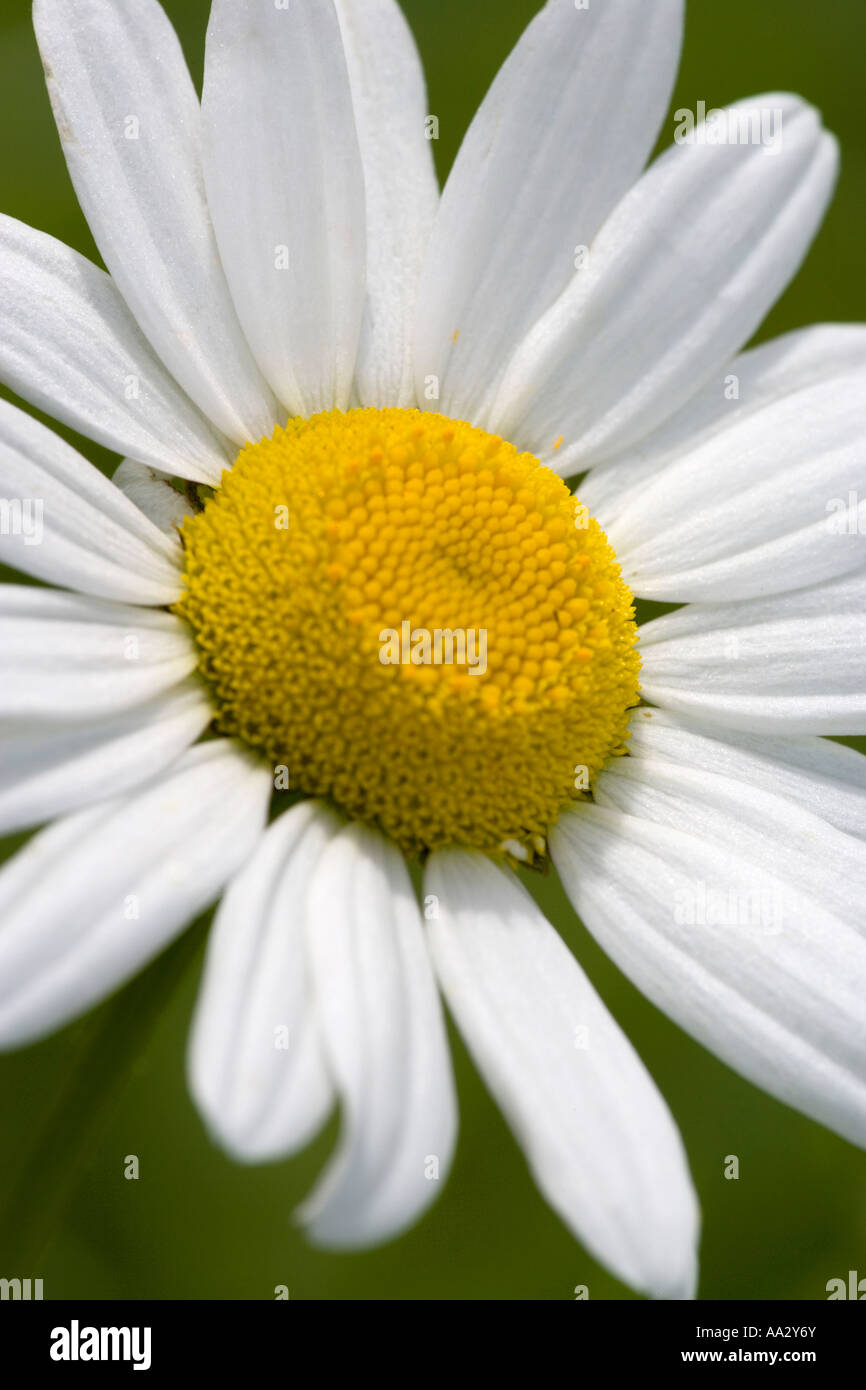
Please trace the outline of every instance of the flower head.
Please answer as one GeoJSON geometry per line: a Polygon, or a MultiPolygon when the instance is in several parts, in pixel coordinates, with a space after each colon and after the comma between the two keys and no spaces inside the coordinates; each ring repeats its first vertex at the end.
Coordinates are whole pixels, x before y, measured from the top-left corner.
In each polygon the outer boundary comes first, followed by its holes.
{"type": "Polygon", "coordinates": [[[189,1052],[190,1087],[213,1136],[248,1163],[297,1151],[340,1104],[342,1144],[300,1214],[313,1240],[330,1247],[375,1244],[409,1227],[434,1197],[455,1148],[456,1108],[439,989],[553,1209],[603,1263],[636,1289],[667,1298],[694,1294],[698,1213],[683,1146],[666,1105],[632,1047],[516,873],[518,864],[554,865],[588,928],[652,1000],[745,1076],[861,1144],[866,1136],[863,758],[819,736],[866,730],[864,531],[828,527],[826,499],[861,487],[866,332],[822,326],[740,352],[807,252],[833,188],[837,153],[815,110],[791,95],[769,95],[679,126],[675,144],[643,172],[668,106],[681,40],[681,0],[546,3],[506,62],[468,132],[440,200],[433,171],[424,86],[413,42],[394,0],[213,0],[200,106],[174,34],[156,0],[35,0],[35,26],[69,170],[109,274],[30,227],[0,218],[0,374],[22,397],[125,457],[111,483],[43,425],[0,403],[0,471],[5,491],[41,501],[44,535],[3,534],[2,557],[58,589],[7,586],[0,592],[2,829],[45,827],[0,874],[0,1042],[18,1046],[70,1020],[131,976],[221,892],[189,1052]],[[686,605],[637,629],[632,595],[686,605]],[[406,862],[415,856],[425,876],[419,903],[406,862]]]}

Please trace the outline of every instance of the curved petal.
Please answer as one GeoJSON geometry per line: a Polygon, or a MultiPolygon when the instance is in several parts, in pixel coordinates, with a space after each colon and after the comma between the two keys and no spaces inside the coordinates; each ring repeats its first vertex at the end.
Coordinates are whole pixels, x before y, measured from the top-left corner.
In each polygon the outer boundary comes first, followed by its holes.
{"type": "Polygon", "coordinates": [[[456,1133],[456,1101],[443,1019],[413,889],[402,856],[385,838],[359,825],[350,825],[330,843],[318,864],[308,898],[308,948],[326,1052],[343,1108],[343,1136],[337,1153],[298,1214],[312,1239],[321,1246],[357,1247],[385,1241],[414,1223],[435,1197],[451,1162],[456,1133]]]}
{"type": "Polygon", "coordinates": [[[0,378],[26,401],[106,447],[177,475],[211,483],[218,482],[232,455],[226,441],[214,433],[155,356],[110,277],[84,257],[54,239],[6,216],[0,216],[0,378]]]}
{"type": "Polygon", "coordinates": [[[270,434],[282,416],[254,365],[230,300],[205,201],[201,168],[199,103],[175,32],[157,0],[35,0],[33,17],[49,93],[72,182],[104,262],[142,330],[170,372],[213,424],[238,445],[270,434]]]}
{"type": "MultiPolygon", "coordinates": [[[[788,333],[741,354],[719,368],[676,414],[623,455],[593,468],[579,485],[580,497],[592,516],[596,517],[618,551],[639,545],[646,537],[640,501],[644,488],[653,483],[663,470],[688,455],[701,459],[705,450],[714,449],[731,428],[745,433],[751,423],[758,433],[765,415],[789,399],[838,379],[866,371],[866,327],[859,324],[821,324],[788,333]]],[[[770,467],[775,461],[774,454],[768,460],[770,467]]]]}
{"type": "Polygon", "coordinates": [[[176,601],[182,592],[181,553],[104,475],[57,435],[6,401],[0,401],[0,520],[0,560],[31,576],[103,598],[145,605],[164,605],[176,601]]]}
{"type": "Polygon", "coordinates": [[[799,267],[823,217],[836,178],[836,142],[822,130],[817,111],[788,94],[769,94],[725,109],[724,129],[737,139],[725,144],[679,143],[660,157],[613,212],[590,248],[589,262],[517,349],[503,377],[488,427],[537,455],[565,477],[624,451],[670,416],[747,341],[799,267]],[[779,112],[781,138],[774,146],[737,142],[758,132],[761,120],[779,112]]]}
{"type": "Polygon", "coordinates": [[[325,1121],[335,1097],[325,1064],[304,943],[304,902],[324,850],[340,828],[340,820],[324,806],[308,800],[281,815],[265,833],[248,865],[232,882],[221,903],[212,928],[188,1054],[188,1075],[191,1092],[213,1135],[236,1160],[250,1162],[277,1158],[303,1147],[325,1121]]]}
{"type": "Polygon", "coordinates": [[[419,294],[415,348],[416,389],[419,402],[425,400],[425,379],[435,375],[441,384],[441,397],[434,409],[482,425],[511,352],[574,277],[578,247],[591,243],[602,223],[641,172],[653,146],[671,95],[681,45],[683,0],[625,0],[578,9],[572,0],[551,0],[532,21],[500,71],[468,131],[446,185],[427,256],[419,294]]]}
{"type": "Polygon", "coordinates": [[[217,895],[220,888],[245,861],[263,829],[272,784],[269,771],[225,739],[191,749],[171,771],[127,798],[115,798],[57,822],[31,840],[0,874],[0,1047],[15,1047],[42,1037],[85,1011],[135,974],[217,895]]]}
{"type": "Polygon", "coordinates": [[[186,625],[172,615],[49,590],[0,584],[0,720],[51,722],[89,720],[131,709],[177,685],[196,668],[198,657],[186,625]]]}
{"type": "Polygon", "coordinates": [[[448,850],[430,857],[424,889],[435,896],[439,913],[430,923],[431,948],[441,986],[471,1053],[520,1144],[540,1190],[565,1223],[603,1265],[633,1287],[662,1298],[692,1297],[696,1278],[697,1206],[682,1145],[671,1115],[643,1065],[566,946],[515,877],[480,854],[448,850]]]}
{"type": "Polygon", "coordinates": [[[364,183],[345,56],[333,0],[311,0],[283,7],[246,0],[214,0],[208,28],[203,99],[205,179],[220,252],[240,320],[263,373],[290,413],[306,415],[349,404],[364,305],[365,233],[364,183]]]}
{"type": "Polygon", "coordinates": [[[361,407],[414,406],[410,331],[419,277],[439,197],[430,141],[424,129],[428,110],[423,73],[414,40],[396,0],[336,0],[348,71],[364,177],[366,210],[367,294],[355,375],[355,393],[361,407]]]}
{"type": "MultiPolygon", "coordinates": [[[[638,489],[639,495],[608,534],[628,585],[637,596],[668,602],[708,602],[755,598],[820,583],[866,565],[866,365],[865,360],[840,371],[825,371],[818,382],[800,386],[788,380],[783,394],[737,419],[704,444],[686,450],[638,489]]],[[[857,336],[861,349],[866,343],[866,332],[857,336]]]]}
{"type": "Polygon", "coordinates": [[[866,847],[861,840],[836,829],[810,810],[769,789],[747,784],[702,765],[687,766],[653,753],[639,757],[625,757],[614,760],[598,779],[594,789],[595,804],[694,835],[731,851],[769,874],[783,879],[789,887],[811,896],[836,915],[866,932],[866,847]]]}
{"type": "Polygon", "coordinates": [[[564,813],[551,837],[551,852],[567,892],[585,924],[626,975],[663,1011],[736,1070],[772,1094],[863,1146],[866,1142],[866,1017],[862,1006],[866,976],[866,935],[771,873],[755,857],[646,818],[586,804],[564,813]]]}
{"type": "Polygon", "coordinates": [[[201,683],[193,679],[132,709],[91,722],[66,724],[60,712],[56,723],[20,721],[11,725],[0,722],[0,835],[32,827],[105,798],[117,795],[147,780],[178,758],[204,731],[212,719],[212,709],[201,683]]]}
{"type": "Polygon", "coordinates": [[[196,515],[194,508],[183,494],[173,486],[165,474],[130,459],[123,459],[113,474],[112,482],[157,528],[172,541],[175,548],[180,544],[179,537],[185,518],[196,515]]]}
{"type": "Polygon", "coordinates": [[[629,753],[633,758],[661,757],[673,764],[682,764],[733,779],[743,786],[770,791],[789,799],[842,831],[866,840],[866,755],[823,737],[778,737],[728,729],[665,710],[642,707],[634,711],[630,722],[629,753]]]}
{"type": "Polygon", "coordinates": [[[825,584],[772,598],[727,604],[692,605],[648,622],[640,629],[641,693],[653,703],[737,728],[791,734],[866,734],[866,575],[858,573],[825,584]]]}

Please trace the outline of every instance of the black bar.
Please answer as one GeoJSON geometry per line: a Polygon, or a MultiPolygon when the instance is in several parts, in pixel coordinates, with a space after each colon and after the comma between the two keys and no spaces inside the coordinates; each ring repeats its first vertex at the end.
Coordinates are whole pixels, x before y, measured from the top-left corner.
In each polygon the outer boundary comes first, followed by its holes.
{"type": "MultiPolygon", "coordinates": [[[[400,1380],[429,1374],[438,1350],[446,1374],[465,1373],[482,1348],[485,1363],[534,1346],[542,1378],[553,1372],[549,1344],[535,1340],[537,1314],[529,1316],[530,1343],[513,1316],[499,1339],[474,1301],[470,1306],[474,1320],[468,1340],[452,1341],[447,1335],[448,1316],[439,1308],[387,1319],[380,1329],[371,1303],[367,1303],[354,1337],[355,1316],[345,1304],[337,1308],[300,1301],[146,1301],[138,1302],[26,1301],[0,1301],[0,1342],[5,1366],[15,1365],[19,1376],[33,1370],[61,1380],[74,1375],[133,1375],[136,1360],[146,1376],[188,1370],[228,1375],[282,1366],[289,1381],[318,1368],[332,1376],[341,1352],[358,1375],[381,1364],[404,1367],[400,1380]],[[88,1359],[93,1350],[106,1359],[88,1359]]],[[[774,1369],[805,1368],[825,1375],[859,1365],[866,1315],[838,1301],[734,1302],[576,1301],[568,1313],[546,1325],[545,1334],[563,1331],[575,1381],[591,1368],[594,1374],[630,1370],[701,1369],[707,1365],[774,1369]]]]}

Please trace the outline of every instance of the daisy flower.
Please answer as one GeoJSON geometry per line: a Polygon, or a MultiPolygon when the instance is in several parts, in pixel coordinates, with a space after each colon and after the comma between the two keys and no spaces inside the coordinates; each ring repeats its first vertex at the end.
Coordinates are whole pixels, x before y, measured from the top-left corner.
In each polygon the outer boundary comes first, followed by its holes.
{"type": "Polygon", "coordinates": [[[5,585],[0,596],[0,828],[42,827],[0,874],[0,1043],[18,1047],[72,1020],[133,975],[220,894],[188,1053],[191,1091],[214,1138],[242,1162],[296,1152],[340,1106],[339,1148],[299,1215],[315,1243],[342,1248],[381,1242],[413,1224],[441,1187],[455,1146],[456,1109],[440,992],[551,1206],[598,1260],[634,1289],[668,1299],[694,1296],[698,1213],[683,1146],[664,1099],[579,965],[521,882],[517,867],[553,864],[588,929],[650,1000],[742,1075],[858,1144],[866,1138],[864,759],[823,736],[864,732],[866,331],[823,325],[741,352],[802,261],[830,199],[838,157],[816,111],[792,94],[769,94],[708,115],[644,170],[668,110],[681,41],[681,0],[549,0],[509,56],[471,125],[440,198],[430,157],[434,132],[414,43],[394,0],[213,0],[200,104],[172,28],[156,0],[35,0],[35,28],[68,169],[108,273],[46,235],[5,217],[0,226],[0,376],[22,398],[124,458],[111,482],[57,435],[6,402],[0,405],[0,483],[9,508],[2,558],[42,585],[5,585]],[[637,633],[632,596],[680,605],[637,633]]]}

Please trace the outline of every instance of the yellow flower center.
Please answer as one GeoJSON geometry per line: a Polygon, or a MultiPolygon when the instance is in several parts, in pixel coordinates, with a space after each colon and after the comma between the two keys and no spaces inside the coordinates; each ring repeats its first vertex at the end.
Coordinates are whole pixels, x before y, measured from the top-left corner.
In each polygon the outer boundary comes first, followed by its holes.
{"type": "Polygon", "coordinates": [[[626,736],[627,711],[637,700],[639,667],[632,600],[604,534],[554,473],[498,437],[440,415],[395,409],[361,409],[296,420],[241,453],[202,512],[184,523],[186,593],[175,608],[191,625],[218,707],[217,728],[260,751],[296,790],[329,797],[350,816],[376,824],[409,854],[456,843],[528,859],[545,850],[546,833],[564,804],[580,796],[626,736]]]}

